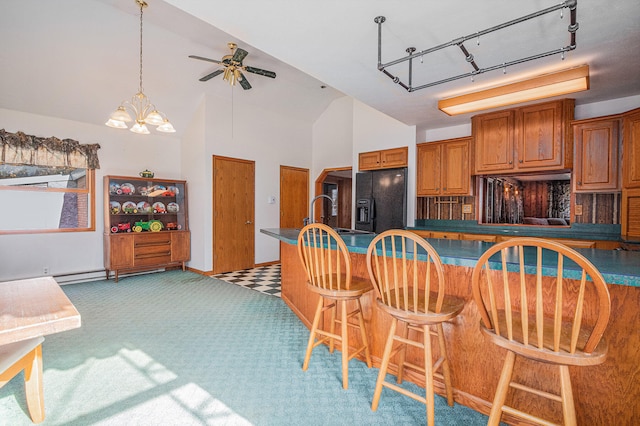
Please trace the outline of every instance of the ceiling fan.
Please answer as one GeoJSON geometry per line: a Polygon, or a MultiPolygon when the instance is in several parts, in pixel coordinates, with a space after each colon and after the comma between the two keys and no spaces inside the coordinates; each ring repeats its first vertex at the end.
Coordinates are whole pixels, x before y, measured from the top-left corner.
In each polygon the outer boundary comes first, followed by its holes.
{"type": "Polygon", "coordinates": [[[218,69],[200,78],[199,81],[205,82],[218,75],[223,74],[223,79],[229,82],[230,86],[234,86],[236,82],[240,84],[245,91],[252,87],[241,71],[244,71],[272,78],[276,78],[276,72],[265,70],[245,65],[243,65],[243,61],[248,54],[246,50],[237,47],[236,43],[229,42],[227,45],[231,51],[231,54],[223,56],[221,61],[193,55],[189,55],[190,58],[211,62],[221,65],[223,69],[218,69]]]}

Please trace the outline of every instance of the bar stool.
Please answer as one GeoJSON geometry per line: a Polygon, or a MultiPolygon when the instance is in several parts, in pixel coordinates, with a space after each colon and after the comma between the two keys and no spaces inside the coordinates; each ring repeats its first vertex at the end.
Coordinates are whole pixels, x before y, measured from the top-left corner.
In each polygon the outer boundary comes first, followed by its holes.
{"type": "Polygon", "coordinates": [[[320,223],[313,223],[304,227],[299,233],[297,247],[299,256],[306,272],[308,289],[319,295],[302,369],[307,370],[312,352],[316,346],[329,342],[330,353],[333,353],[335,340],[341,343],[343,389],[348,389],[348,361],[364,351],[367,366],[371,368],[371,360],[360,297],[373,288],[368,280],[351,276],[351,262],[346,245],[338,233],[328,226],[320,223]],[[349,354],[349,344],[348,327],[359,329],[362,345],[349,354]],[[326,310],[332,311],[328,330],[323,329],[319,324],[326,310]],[[357,308],[347,313],[347,303],[351,301],[355,302],[357,308]],[[336,324],[341,326],[338,334],[335,329],[336,324]],[[358,322],[349,321],[354,316],[358,322]],[[322,337],[316,341],[317,335],[322,337]],[[325,307],[325,300],[329,302],[325,307]]]}
{"type": "Polygon", "coordinates": [[[481,256],[472,274],[473,295],[481,317],[480,329],[487,340],[507,350],[506,356],[490,413],[488,425],[498,425],[503,412],[535,423],[552,424],[548,420],[504,404],[508,393],[512,388],[561,403],[564,425],[576,425],[576,414],[568,366],[583,366],[596,365],[605,361],[608,346],[602,337],[610,315],[610,296],[603,277],[592,263],[573,249],[554,241],[535,238],[518,238],[493,245],[481,256]],[[559,395],[511,380],[516,356],[557,366],[560,380],[559,395]],[[554,263],[553,276],[543,276],[542,271],[554,263]],[[525,265],[525,258],[535,260],[535,267],[525,265]]]}
{"type": "Polygon", "coordinates": [[[366,260],[368,270],[378,297],[376,301],[379,308],[391,316],[392,320],[386,343],[372,403],[372,410],[377,410],[383,386],[426,404],[426,413],[429,426],[434,425],[435,419],[434,394],[434,375],[440,378],[444,381],[448,405],[453,406],[454,402],[449,363],[446,350],[443,323],[456,317],[464,307],[464,301],[459,298],[445,295],[445,280],[443,267],[439,255],[429,243],[412,232],[401,230],[389,230],[375,237],[369,245],[366,260]],[[425,390],[426,398],[385,380],[391,357],[399,353],[397,384],[402,383],[405,367],[425,375],[425,390]],[[424,364],[418,365],[408,362],[405,356],[407,344],[422,349],[424,364]],[[438,337],[439,358],[433,363],[431,336],[438,337]],[[398,322],[405,323],[400,335],[396,333],[398,322]],[[397,341],[397,348],[392,348],[397,341]]]}

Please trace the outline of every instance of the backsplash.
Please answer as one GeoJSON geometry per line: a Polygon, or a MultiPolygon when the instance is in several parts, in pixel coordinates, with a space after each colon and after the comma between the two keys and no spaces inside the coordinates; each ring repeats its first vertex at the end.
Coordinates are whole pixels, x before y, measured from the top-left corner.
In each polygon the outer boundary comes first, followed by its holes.
{"type": "Polygon", "coordinates": [[[444,197],[418,197],[416,205],[417,210],[416,215],[416,219],[456,220],[475,220],[475,196],[446,196],[444,197]],[[470,213],[463,213],[463,205],[470,205],[470,213]]]}
{"type": "Polygon", "coordinates": [[[620,193],[575,193],[576,204],[582,206],[582,215],[575,215],[574,222],[586,224],[619,224],[620,220],[621,200],[620,193]]]}

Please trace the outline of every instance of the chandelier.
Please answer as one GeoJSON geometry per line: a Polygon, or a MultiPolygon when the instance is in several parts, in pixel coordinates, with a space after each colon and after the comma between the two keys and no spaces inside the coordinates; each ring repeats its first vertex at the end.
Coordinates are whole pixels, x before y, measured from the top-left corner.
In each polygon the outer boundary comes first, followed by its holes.
{"type": "Polygon", "coordinates": [[[107,126],[119,129],[124,129],[128,128],[127,123],[134,121],[128,111],[129,109],[135,117],[135,123],[129,130],[138,134],[150,134],[147,124],[157,126],[157,130],[161,132],[170,133],[176,132],[174,128],[164,113],[157,110],[143,91],[143,74],[142,76],[143,62],[142,38],[143,32],[143,9],[149,5],[143,0],[134,0],[136,4],[140,7],[140,52],[139,75],[139,91],[128,101],[123,101],[117,109],[110,115],[109,120],[105,123],[107,126]]]}

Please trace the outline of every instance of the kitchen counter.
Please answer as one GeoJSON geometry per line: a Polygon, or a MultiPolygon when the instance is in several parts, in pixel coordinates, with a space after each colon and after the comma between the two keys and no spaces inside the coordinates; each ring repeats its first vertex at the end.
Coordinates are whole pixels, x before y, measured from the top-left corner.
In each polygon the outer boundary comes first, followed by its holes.
{"type": "MultiPolygon", "coordinates": [[[[593,263],[598,268],[608,284],[613,284],[640,287],[640,252],[635,252],[620,250],[576,249],[593,263]]],[[[427,239],[441,257],[443,264],[470,267],[474,267],[479,258],[492,243],[474,241],[435,239],[427,239]]],[[[374,236],[372,233],[362,235],[347,235],[342,237],[351,253],[366,254],[368,246],[374,236]]],[[[289,244],[297,245],[298,229],[290,229],[271,228],[261,229],[262,233],[276,238],[289,244]]],[[[544,264],[552,273],[555,265],[555,259],[546,259],[544,264]]],[[[530,265],[536,264],[529,261],[530,265]]]]}
{"type": "MultiPolygon", "coordinates": [[[[569,367],[579,424],[607,425],[614,419],[617,424],[634,424],[640,416],[640,387],[637,380],[640,362],[640,253],[591,249],[577,249],[592,261],[603,273],[611,296],[611,316],[604,336],[609,348],[607,359],[603,364],[591,367],[569,367]]],[[[428,239],[443,259],[447,293],[465,300],[465,306],[459,316],[444,324],[445,339],[450,360],[455,402],[485,414],[489,413],[506,350],[486,341],[479,329],[480,318],[472,296],[471,275],[478,258],[492,243],[473,241],[428,239]]],[[[280,243],[282,299],[307,327],[311,327],[318,296],[306,288],[306,274],[298,257],[297,248],[298,229],[261,229],[262,233],[278,239],[280,243]]],[[[364,294],[361,300],[373,365],[379,368],[386,338],[391,321],[390,316],[377,307],[374,290],[364,294]]],[[[365,254],[373,235],[350,235],[343,238],[350,252],[353,276],[368,279],[365,254]]],[[[520,380],[535,387],[548,388],[550,383],[557,383],[557,370],[543,364],[536,364],[536,370],[516,371],[520,380]]],[[[545,416],[560,422],[562,414],[556,405],[516,393],[512,402],[523,409],[541,412],[545,416]]],[[[406,379],[424,387],[424,376],[405,370],[406,379]]],[[[407,351],[407,360],[420,365],[422,355],[420,351],[407,351]]],[[[356,347],[360,342],[360,336],[354,331],[348,337],[356,347]]],[[[440,379],[436,378],[436,392],[444,396],[444,386],[440,379]]],[[[505,414],[502,420],[508,423],[519,424],[517,419],[505,414]]],[[[396,374],[397,368],[392,359],[389,373],[396,374]]],[[[544,264],[552,270],[553,261],[545,259],[544,264]]]]}

